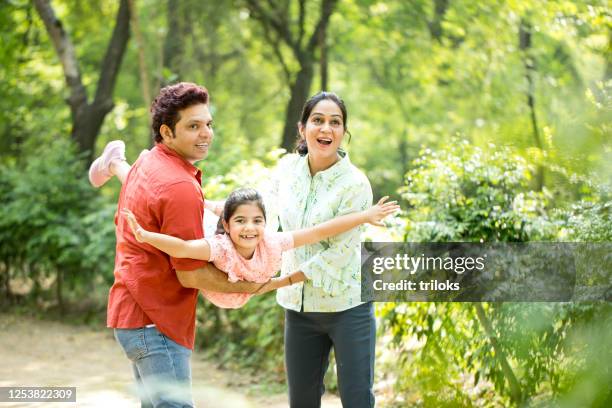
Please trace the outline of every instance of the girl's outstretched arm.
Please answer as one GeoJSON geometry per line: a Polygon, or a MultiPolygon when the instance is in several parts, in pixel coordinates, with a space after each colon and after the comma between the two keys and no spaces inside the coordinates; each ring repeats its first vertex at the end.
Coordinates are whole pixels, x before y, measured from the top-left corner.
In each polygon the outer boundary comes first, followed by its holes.
{"type": "Polygon", "coordinates": [[[309,228],[293,231],[294,247],[315,243],[335,235],[345,232],[362,224],[369,223],[378,226],[383,226],[382,219],[398,210],[399,206],[396,201],[386,202],[388,195],[379,200],[377,204],[366,210],[341,216],[309,228]]]}
{"type": "Polygon", "coordinates": [[[188,258],[208,261],[210,258],[210,246],[206,239],[191,240],[187,241],[169,235],[147,231],[139,225],[133,213],[127,209],[121,211],[127,219],[129,225],[137,241],[149,244],[175,258],[188,258]]]}

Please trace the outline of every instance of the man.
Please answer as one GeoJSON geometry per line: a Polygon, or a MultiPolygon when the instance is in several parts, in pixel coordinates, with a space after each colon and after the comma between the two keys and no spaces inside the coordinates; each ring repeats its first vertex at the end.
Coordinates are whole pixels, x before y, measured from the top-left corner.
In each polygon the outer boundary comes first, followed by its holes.
{"type": "MultiPolygon", "coordinates": [[[[245,282],[229,283],[226,274],[203,261],[172,258],[150,246],[136,241],[124,217],[116,217],[116,239],[115,280],[109,295],[107,325],[114,329],[115,337],[131,361],[143,406],[167,407],[192,406],[190,357],[194,346],[196,309],[198,289],[207,289],[222,292],[239,292],[254,293],[261,289],[261,284],[245,282]]],[[[162,89],[151,106],[152,122],[156,145],[151,151],[143,155],[134,163],[121,190],[117,213],[126,207],[136,215],[144,228],[189,240],[203,238],[203,204],[201,188],[201,171],[193,165],[206,157],[213,139],[212,119],[209,109],[209,95],[205,88],[189,83],[179,83],[162,89]]],[[[110,161],[103,153],[102,162],[93,162],[90,179],[106,172],[110,161]]],[[[114,147],[118,156],[123,156],[122,145],[114,147]]],[[[271,289],[271,284],[262,289],[271,289]]]]}

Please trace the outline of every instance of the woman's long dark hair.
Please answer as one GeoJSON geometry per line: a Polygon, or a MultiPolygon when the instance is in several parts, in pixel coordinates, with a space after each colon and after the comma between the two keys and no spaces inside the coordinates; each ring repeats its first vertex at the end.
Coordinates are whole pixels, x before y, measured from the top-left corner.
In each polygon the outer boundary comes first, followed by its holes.
{"type": "MultiPolygon", "coordinates": [[[[351,134],[348,132],[347,127],[348,116],[346,107],[344,102],[336,93],[321,91],[308,99],[304,105],[302,111],[300,122],[304,128],[313,109],[321,100],[330,100],[337,104],[341,111],[343,118],[343,123],[344,131],[348,133],[350,142],[351,134]]],[[[297,143],[296,152],[302,156],[307,154],[308,152],[306,141],[298,132],[297,139],[298,139],[297,143]]]]}
{"type": "Polygon", "coordinates": [[[223,226],[223,220],[228,224],[231,217],[239,206],[245,204],[254,204],[258,206],[262,212],[265,220],[266,218],[266,212],[262,197],[255,189],[249,188],[240,188],[231,192],[225,203],[222,214],[219,219],[217,226],[216,234],[224,234],[225,230],[223,226]]]}

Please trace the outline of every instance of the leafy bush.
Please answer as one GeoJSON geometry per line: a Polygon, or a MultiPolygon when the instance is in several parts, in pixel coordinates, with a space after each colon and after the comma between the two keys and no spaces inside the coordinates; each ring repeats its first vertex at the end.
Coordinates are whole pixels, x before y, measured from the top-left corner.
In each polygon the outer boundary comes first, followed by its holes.
{"type": "MultiPolygon", "coordinates": [[[[0,209],[0,238],[6,279],[20,277],[33,282],[34,286],[31,296],[36,297],[45,294],[43,289],[54,287],[56,301],[62,308],[66,292],[80,287],[88,291],[96,273],[113,270],[108,257],[103,261],[97,253],[93,256],[87,252],[99,248],[106,250],[109,257],[114,255],[114,232],[111,236],[108,231],[112,228],[112,218],[100,219],[97,208],[102,202],[87,181],[83,162],[71,141],[57,139],[47,144],[43,144],[17,166],[3,168],[0,174],[0,188],[4,204],[0,209]]],[[[107,212],[109,208],[101,206],[107,212]]]]}
{"type": "Polygon", "coordinates": [[[529,190],[533,169],[523,158],[508,148],[501,148],[491,145],[487,151],[469,144],[466,140],[455,140],[452,147],[436,152],[426,149],[414,163],[415,168],[406,175],[406,186],[399,190],[409,204],[410,208],[405,238],[410,241],[438,242],[451,241],[484,241],[520,242],[530,240],[543,240],[553,238],[556,229],[549,220],[545,210],[548,200],[548,193],[529,190]]]}
{"type": "MultiPolygon", "coordinates": [[[[587,348],[588,341],[571,344],[567,339],[577,332],[592,312],[592,307],[578,304],[530,303],[469,304],[459,303],[412,303],[408,304],[386,304],[379,309],[383,332],[394,349],[402,356],[395,365],[395,389],[399,395],[405,395],[417,385],[418,393],[413,396],[415,405],[432,406],[485,406],[535,404],[571,394],[576,380],[576,370],[584,364],[581,349],[587,348]]],[[[404,240],[433,242],[456,241],[480,242],[503,241],[555,240],[564,229],[592,240],[608,239],[611,227],[607,204],[591,206],[564,219],[549,216],[547,191],[530,191],[532,169],[526,161],[509,149],[490,146],[486,151],[463,141],[437,152],[425,150],[407,175],[407,185],[400,191],[411,207],[407,212],[404,240]],[[593,212],[608,215],[597,217],[593,212]]],[[[601,386],[596,394],[598,399],[606,399],[606,388],[601,386]]],[[[610,319],[606,313],[598,324],[610,319]]]]}

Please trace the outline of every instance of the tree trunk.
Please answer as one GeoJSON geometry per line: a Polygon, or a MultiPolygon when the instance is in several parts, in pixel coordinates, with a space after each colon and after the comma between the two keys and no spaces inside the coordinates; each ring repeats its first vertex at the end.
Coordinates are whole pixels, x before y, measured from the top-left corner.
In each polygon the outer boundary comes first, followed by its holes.
{"type": "Polygon", "coordinates": [[[63,273],[61,269],[56,270],[56,301],[57,299],[60,315],[60,316],[64,316],[65,310],[65,308],[63,296],[63,273]]]}
{"type": "Polygon", "coordinates": [[[281,147],[290,152],[294,150],[296,144],[297,126],[297,122],[299,121],[303,105],[308,98],[313,78],[314,70],[313,61],[307,58],[301,62],[301,68],[297,75],[295,82],[291,86],[291,96],[286,111],[286,116],[282,139],[281,147]]]}
{"type": "MultiPolygon", "coordinates": [[[[181,24],[179,12],[179,3],[172,0],[167,0],[167,27],[168,27],[163,49],[163,55],[164,57],[163,66],[169,69],[176,76],[175,80],[180,80],[180,64],[179,62],[182,48],[180,28],[181,24]]],[[[162,86],[168,85],[164,80],[162,86]]]]}
{"type": "Polygon", "coordinates": [[[121,0],[114,29],[103,60],[93,102],[88,103],[87,93],[82,81],[77,59],[72,42],[65,31],[61,21],[57,18],[49,0],[35,0],[34,4],[50,36],[63,67],[65,79],[70,92],[68,103],[70,107],[73,124],[72,131],[72,138],[76,141],[81,152],[88,152],[89,162],[93,157],[93,153],[96,140],[105,117],[114,108],[112,95],[123,56],[127,47],[127,43],[130,34],[129,29],[130,17],[128,0],[121,0]]]}
{"type": "Polygon", "coordinates": [[[328,66],[327,49],[327,45],[325,39],[325,32],[322,32],[321,36],[322,36],[320,47],[320,65],[321,87],[321,91],[328,91],[328,85],[329,80],[328,77],[328,66]]]}
{"type": "Polygon", "coordinates": [[[403,185],[405,176],[408,171],[409,154],[408,151],[408,129],[406,129],[400,136],[398,147],[399,155],[402,171],[398,186],[399,185],[403,185]]]}
{"type": "MultiPolygon", "coordinates": [[[[287,26],[289,1],[285,3],[286,7],[281,9],[277,7],[270,9],[265,8],[262,1],[248,0],[246,5],[250,12],[252,17],[260,22],[268,39],[275,50],[275,54],[287,75],[291,94],[287,107],[285,123],[280,146],[288,151],[292,151],[295,146],[297,130],[297,125],[303,104],[309,95],[314,73],[317,49],[322,44],[326,42],[325,37],[329,20],[338,0],[322,0],[321,7],[321,15],[310,37],[304,42],[304,24],[306,20],[306,11],[305,2],[301,1],[298,5],[299,13],[298,19],[299,23],[299,34],[295,35],[287,26]],[[280,41],[284,42],[291,50],[294,56],[298,61],[300,68],[293,82],[284,62],[282,54],[277,46],[280,41]],[[271,32],[276,33],[276,39],[272,38],[271,32]]],[[[327,69],[327,59],[325,55],[325,72],[327,69]]],[[[321,74],[327,78],[327,74],[321,74]]]]}
{"type": "Polygon", "coordinates": [[[449,4],[449,0],[434,0],[434,15],[431,21],[428,22],[428,26],[432,39],[441,43],[443,34],[442,23],[449,4]]]}
{"type": "MultiPolygon", "coordinates": [[[[530,117],[535,145],[542,153],[544,149],[540,136],[535,105],[535,87],[533,75],[535,71],[535,66],[531,52],[531,23],[522,18],[520,22],[519,33],[519,48],[522,52],[522,57],[525,70],[525,75],[527,83],[527,103],[530,113],[530,117]]],[[[544,184],[544,166],[539,162],[536,172],[536,189],[542,191],[544,184]]]]}
{"type": "MultiPolygon", "coordinates": [[[[327,25],[324,25],[320,31],[319,36],[320,62],[321,91],[327,91],[329,86],[328,65],[328,60],[327,29],[327,25]]],[[[332,14],[331,13],[332,10],[328,9],[333,6],[330,2],[322,2],[321,15],[323,16],[332,14]]]]}
{"type": "MultiPolygon", "coordinates": [[[[140,78],[144,105],[147,110],[151,103],[151,94],[149,77],[148,72],[145,55],[145,47],[140,28],[139,20],[135,0],[128,0],[129,8],[131,19],[132,28],[135,35],[135,38],[138,51],[138,55],[140,78]]],[[[150,116],[148,116],[150,126],[150,116]]]]}
{"type": "Polygon", "coordinates": [[[605,70],[604,77],[604,81],[607,81],[612,80],[612,27],[609,27],[608,32],[608,43],[607,50],[605,54],[606,65],[605,70]]]}
{"type": "Polygon", "coordinates": [[[498,361],[500,362],[501,367],[510,387],[512,401],[518,404],[523,401],[523,397],[520,385],[508,361],[504,351],[497,341],[491,322],[487,316],[481,303],[474,303],[478,318],[483,327],[488,338],[493,348],[498,361]]]}
{"type": "Polygon", "coordinates": [[[10,288],[10,271],[9,267],[10,263],[8,260],[3,260],[5,261],[0,262],[0,293],[4,292],[4,295],[0,297],[0,299],[6,299],[10,303],[12,296],[10,288]]]}

